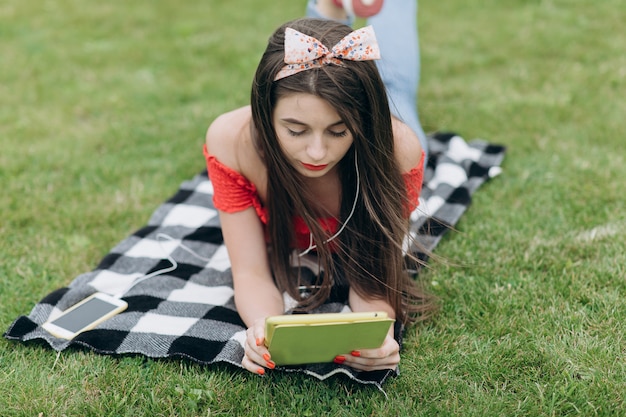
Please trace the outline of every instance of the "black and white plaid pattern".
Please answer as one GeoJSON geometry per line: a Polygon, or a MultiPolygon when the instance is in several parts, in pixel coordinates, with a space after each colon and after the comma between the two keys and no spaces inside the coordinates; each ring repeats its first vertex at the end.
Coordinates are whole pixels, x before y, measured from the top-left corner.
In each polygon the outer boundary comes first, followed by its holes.
{"type": "MultiPolygon", "coordinates": [[[[213,186],[204,172],[181,184],[177,193],[154,212],[147,225],[122,241],[105,256],[95,270],[78,276],[69,286],[50,293],[35,306],[29,315],[17,318],[4,335],[8,339],[24,341],[43,340],[58,352],[70,346],[82,346],[102,354],[141,354],[151,358],[180,357],[206,364],[225,362],[241,367],[245,334],[245,327],[235,309],[229,259],[222,238],[218,214],[212,204],[213,186]],[[143,276],[171,267],[167,255],[179,263],[175,270],[148,279],[130,288],[123,297],[128,303],[128,309],[101,324],[95,329],[81,334],[71,341],[54,338],[39,325],[98,290],[112,295],[122,292],[143,276]],[[201,257],[195,256],[183,247],[189,248],[201,257]],[[172,238],[159,238],[160,233],[172,238]]],[[[482,183],[498,173],[505,151],[504,147],[477,140],[467,143],[460,137],[450,133],[439,133],[430,138],[430,154],[420,205],[411,217],[412,233],[427,252],[432,251],[446,231],[457,222],[470,203],[472,194],[482,183]]],[[[388,376],[396,375],[397,371],[358,372],[345,366],[333,364],[317,364],[280,369],[307,373],[322,380],[340,372],[359,382],[381,386],[388,376]]],[[[319,308],[320,312],[345,311],[347,307],[342,299],[336,298],[319,308]]],[[[408,249],[425,259],[426,255],[413,247],[408,249]]]]}

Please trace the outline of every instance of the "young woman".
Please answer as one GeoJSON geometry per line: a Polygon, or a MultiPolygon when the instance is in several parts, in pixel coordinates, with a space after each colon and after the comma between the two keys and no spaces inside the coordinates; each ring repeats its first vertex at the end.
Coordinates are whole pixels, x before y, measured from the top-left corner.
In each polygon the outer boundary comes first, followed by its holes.
{"type": "MultiPolygon", "coordinates": [[[[390,109],[398,109],[392,85],[388,92],[393,101],[391,107],[375,62],[381,52],[370,27],[355,31],[336,20],[307,18],[286,23],[273,34],[257,69],[252,88],[251,105],[220,116],[212,123],[207,132],[205,152],[209,174],[214,187],[214,205],[219,210],[223,234],[231,262],[237,310],[248,327],[243,367],[260,374],[275,366],[263,343],[265,317],[283,313],[290,308],[286,300],[294,300],[297,310],[307,311],[319,306],[342,287],[352,311],[384,311],[403,324],[424,317],[432,310],[431,298],[420,290],[404,269],[403,243],[408,229],[408,215],[416,207],[422,181],[425,151],[414,129],[400,119],[417,121],[416,113],[391,115],[390,109]],[[313,280],[303,276],[293,267],[312,260],[321,271],[313,280]]],[[[399,346],[391,329],[381,348],[339,355],[334,361],[362,370],[394,369],[400,361],[399,346]]],[[[416,13],[414,0],[387,1],[380,14],[394,24],[380,24],[382,30],[392,30],[408,15],[412,14],[407,24],[410,33],[416,13]]],[[[347,17],[334,0],[310,0],[309,14],[334,18],[347,17]]],[[[407,80],[399,75],[394,80],[396,90],[409,92],[413,97],[405,100],[414,108],[416,85],[406,85],[404,91],[398,83],[407,80]]]]}

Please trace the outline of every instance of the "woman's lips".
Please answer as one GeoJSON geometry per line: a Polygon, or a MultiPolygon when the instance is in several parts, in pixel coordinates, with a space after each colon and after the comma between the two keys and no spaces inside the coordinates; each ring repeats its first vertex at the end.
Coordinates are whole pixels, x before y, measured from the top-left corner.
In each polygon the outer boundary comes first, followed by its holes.
{"type": "Polygon", "coordinates": [[[304,167],[309,170],[314,171],[319,171],[325,169],[328,165],[329,164],[319,165],[314,165],[310,164],[302,163],[303,167],[304,167]]]}

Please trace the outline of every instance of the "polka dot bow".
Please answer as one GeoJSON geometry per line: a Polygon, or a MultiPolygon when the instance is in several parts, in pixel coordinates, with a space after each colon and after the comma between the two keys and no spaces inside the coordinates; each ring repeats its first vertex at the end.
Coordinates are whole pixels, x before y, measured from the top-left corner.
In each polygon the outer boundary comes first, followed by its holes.
{"type": "Polygon", "coordinates": [[[330,50],[318,40],[291,28],[286,28],[285,35],[285,56],[284,61],[286,65],[279,71],[274,80],[278,80],[308,69],[321,67],[325,65],[342,65],[341,60],[363,61],[380,59],[380,51],[372,26],[368,26],[352,32],[345,37],[330,50]]]}

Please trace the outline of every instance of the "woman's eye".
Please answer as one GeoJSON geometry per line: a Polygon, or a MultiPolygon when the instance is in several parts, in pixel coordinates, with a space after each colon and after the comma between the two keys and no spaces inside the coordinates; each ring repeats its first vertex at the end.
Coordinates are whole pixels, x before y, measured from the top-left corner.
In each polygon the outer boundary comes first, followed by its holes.
{"type": "Polygon", "coordinates": [[[289,129],[287,129],[288,134],[295,137],[300,136],[305,132],[303,131],[296,131],[289,129]]]}
{"type": "Polygon", "coordinates": [[[344,137],[348,134],[348,130],[346,129],[344,130],[339,132],[335,131],[330,131],[330,134],[335,137],[344,137]]]}

